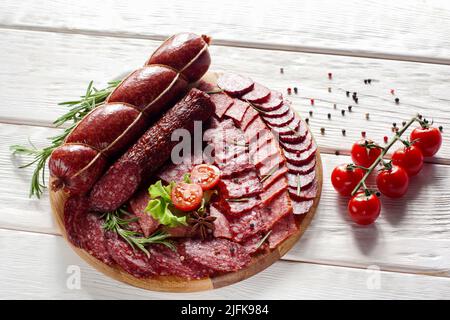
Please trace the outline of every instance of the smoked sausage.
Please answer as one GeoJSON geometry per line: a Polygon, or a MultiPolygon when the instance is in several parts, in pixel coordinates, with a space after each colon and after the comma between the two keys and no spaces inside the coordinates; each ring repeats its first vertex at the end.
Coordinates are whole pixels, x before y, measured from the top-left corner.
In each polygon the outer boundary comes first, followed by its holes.
{"type": "Polygon", "coordinates": [[[210,58],[208,50],[209,38],[205,36],[198,36],[194,34],[180,34],[170,38],[160,46],[148,61],[145,66],[131,73],[118,85],[103,104],[94,109],[82,119],[67,137],[64,144],[54,150],[49,160],[49,165],[51,180],[51,188],[55,191],[62,189],[67,193],[74,195],[86,194],[106,170],[108,165],[118,157],[144,133],[147,128],[159,118],[160,114],[184,95],[188,88],[189,83],[203,76],[210,64],[210,58]]]}
{"type": "Polygon", "coordinates": [[[172,149],[179,142],[170,140],[172,133],[177,129],[185,129],[192,133],[195,121],[205,121],[210,118],[214,111],[214,105],[207,94],[197,89],[191,89],[191,91],[179,102],[162,116],[157,123],[150,127],[133,146],[128,149],[108,170],[105,174],[94,186],[89,196],[89,200],[91,209],[102,212],[108,212],[116,209],[124,203],[135,193],[142,181],[144,181],[163,164],[170,157],[172,149]]]}

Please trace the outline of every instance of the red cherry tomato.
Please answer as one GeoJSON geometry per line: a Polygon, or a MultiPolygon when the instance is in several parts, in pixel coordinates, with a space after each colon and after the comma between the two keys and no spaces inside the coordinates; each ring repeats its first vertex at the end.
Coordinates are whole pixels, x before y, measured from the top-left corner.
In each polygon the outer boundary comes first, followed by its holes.
{"type": "Polygon", "coordinates": [[[419,173],[423,166],[423,156],[421,151],[416,145],[410,145],[412,146],[402,148],[395,151],[392,156],[392,162],[393,164],[401,167],[406,170],[408,176],[413,176],[419,173]]]}
{"type": "Polygon", "coordinates": [[[432,156],[437,153],[442,143],[442,137],[441,133],[439,129],[434,127],[424,128],[420,127],[413,130],[410,135],[410,141],[414,141],[414,145],[418,147],[422,152],[423,156],[428,157],[432,156]]]}
{"type": "Polygon", "coordinates": [[[203,196],[203,192],[201,186],[197,184],[188,183],[182,182],[178,182],[173,188],[171,194],[171,198],[174,206],[180,210],[185,211],[191,211],[196,209],[200,206],[203,196]]]}
{"type": "Polygon", "coordinates": [[[356,186],[363,177],[365,173],[363,169],[359,168],[355,168],[350,165],[344,164],[334,167],[334,169],[331,175],[331,181],[334,188],[338,193],[344,196],[350,196],[351,193],[356,186]]]}
{"type": "Polygon", "coordinates": [[[220,170],[215,166],[207,164],[201,164],[194,167],[191,172],[190,178],[193,183],[200,185],[203,190],[209,190],[216,186],[219,181],[220,177],[220,170]]]}
{"type": "Polygon", "coordinates": [[[366,167],[367,168],[371,166],[381,153],[381,149],[376,147],[369,148],[365,146],[367,140],[367,144],[372,145],[374,144],[373,141],[369,140],[362,139],[362,140],[355,142],[352,147],[351,152],[351,156],[354,163],[360,166],[366,167]]]}
{"type": "Polygon", "coordinates": [[[359,192],[350,199],[348,206],[348,211],[350,216],[353,221],[361,225],[368,225],[374,222],[378,217],[380,213],[381,207],[380,201],[377,196],[373,194],[369,195],[366,195],[365,192],[359,192]]]}
{"type": "Polygon", "coordinates": [[[403,196],[407,192],[409,183],[409,178],[406,170],[401,167],[393,164],[391,169],[385,169],[379,172],[376,179],[377,186],[380,192],[385,195],[392,198],[398,198],[403,196]]]}

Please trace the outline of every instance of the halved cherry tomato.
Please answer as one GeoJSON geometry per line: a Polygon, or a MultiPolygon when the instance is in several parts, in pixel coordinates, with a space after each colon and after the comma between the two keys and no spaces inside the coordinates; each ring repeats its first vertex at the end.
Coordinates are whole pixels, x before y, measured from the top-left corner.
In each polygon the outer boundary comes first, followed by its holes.
{"type": "Polygon", "coordinates": [[[173,205],[180,210],[185,211],[191,211],[197,209],[201,204],[203,193],[202,189],[200,185],[191,183],[179,182],[173,188],[171,193],[171,197],[173,205]]]}
{"type": "Polygon", "coordinates": [[[350,199],[348,206],[348,212],[352,220],[361,225],[368,225],[374,222],[378,217],[380,213],[381,207],[380,201],[377,196],[373,194],[367,195],[363,192],[359,192],[350,199]]]}
{"type": "Polygon", "coordinates": [[[409,178],[406,170],[401,167],[393,164],[391,169],[385,169],[381,170],[376,179],[377,186],[380,192],[385,195],[392,198],[398,198],[403,196],[407,192],[409,183],[409,178]]]}
{"type": "Polygon", "coordinates": [[[363,177],[365,172],[360,168],[356,168],[351,165],[343,164],[334,168],[331,175],[331,181],[333,186],[338,193],[344,196],[350,196],[351,193],[356,186],[363,177]]]}
{"type": "Polygon", "coordinates": [[[392,163],[405,169],[408,175],[409,176],[413,176],[420,172],[423,166],[423,155],[420,149],[416,145],[412,145],[407,147],[402,148],[395,151],[392,156],[392,163]]]}
{"type": "Polygon", "coordinates": [[[410,135],[410,140],[414,142],[414,145],[418,147],[422,152],[423,156],[428,157],[432,156],[437,153],[437,152],[441,146],[442,142],[442,137],[441,133],[439,129],[435,127],[428,127],[426,128],[420,127],[413,130],[410,135]]]}
{"type": "Polygon", "coordinates": [[[351,152],[351,156],[354,163],[360,166],[366,167],[367,168],[371,166],[381,153],[381,148],[376,145],[373,141],[369,140],[362,139],[362,140],[355,142],[352,147],[351,152]]]}
{"type": "Polygon", "coordinates": [[[216,166],[207,164],[201,164],[194,167],[191,172],[190,178],[193,183],[200,185],[203,190],[209,190],[216,186],[220,178],[220,170],[216,166]]]}

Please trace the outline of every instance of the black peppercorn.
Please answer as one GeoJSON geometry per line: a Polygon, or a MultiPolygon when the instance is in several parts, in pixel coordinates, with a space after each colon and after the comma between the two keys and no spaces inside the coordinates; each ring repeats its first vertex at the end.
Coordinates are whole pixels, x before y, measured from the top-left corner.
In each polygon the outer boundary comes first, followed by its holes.
{"type": "Polygon", "coordinates": [[[313,115],[313,111],[311,109],[309,112],[310,117],[311,116],[313,115]]]}
{"type": "Polygon", "coordinates": [[[341,111],[342,116],[346,115],[345,114],[345,110],[343,108],[341,111]]]}
{"type": "Polygon", "coordinates": [[[399,98],[395,98],[395,103],[398,104],[399,104],[399,98]]]}
{"type": "Polygon", "coordinates": [[[349,91],[346,91],[346,96],[349,97],[350,93],[349,91]]]}
{"type": "Polygon", "coordinates": [[[344,129],[342,129],[342,135],[345,136],[346,134],[346,130],[344,129]]]}
{"type": "Polygon", "coordinates": [[[328,119],[331,119],[331,114],[329,112],[327,115],[328,119]]]}
{"type": "Polygon", "coordinates": [[[352,111],[352,107],[350,104],[348,107],[348,111],[351,112],[352,111]]]}

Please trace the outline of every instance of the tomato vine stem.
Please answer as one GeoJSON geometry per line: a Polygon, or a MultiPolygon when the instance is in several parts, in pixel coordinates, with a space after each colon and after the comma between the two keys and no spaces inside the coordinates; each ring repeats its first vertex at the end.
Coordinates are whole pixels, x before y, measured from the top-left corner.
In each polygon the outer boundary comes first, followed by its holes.
{"type": "Polygon", "coordinates": [[[406,130],[416,121],[420,122],[418,114],[409,120],[410,121],[403,126],[394,136],[388,144],[383,148],[382,147],[382,151],[378,157],[366,171],[366,173],[353,190],[351,194],[352,196],[357,193],[360,188],[363,187],[367,194],[366,180],[376,167],[383,159],[386,154],[396,141],[401,140],[401,137],[406,130]]]}

